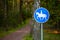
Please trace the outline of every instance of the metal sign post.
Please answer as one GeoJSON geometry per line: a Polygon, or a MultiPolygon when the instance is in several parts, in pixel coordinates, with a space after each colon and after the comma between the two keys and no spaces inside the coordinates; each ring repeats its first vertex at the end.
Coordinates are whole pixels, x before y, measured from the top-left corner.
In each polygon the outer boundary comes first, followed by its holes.
{"type": "Polygon", "coordinates": [[[41,40],[43,40],[43,23],[41,23],[41,40]]]}

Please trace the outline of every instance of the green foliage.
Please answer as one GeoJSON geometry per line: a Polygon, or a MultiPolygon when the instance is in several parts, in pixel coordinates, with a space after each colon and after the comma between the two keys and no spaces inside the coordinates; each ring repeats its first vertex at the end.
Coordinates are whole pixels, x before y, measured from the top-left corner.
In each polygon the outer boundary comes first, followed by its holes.
{"type": "Polygon", "coordinates": [[[26,36],[24,36],[23,40],[33,40],[33,37],[29,34],[26,36]]]}
{"type": "Polygon", "coordinates": [[[60,28],[59,23],[60,25],[59,21],[60,23],[59,19],[60,21],[60,14],[59,9],[60,11],[60,4],[59,6],[60,2],[59,0],[41,0],[41,6],[42,6],[48,9],[50,14],[50,18],[48,22],[46,23],[51,25],[50,28],[51,26],[56,28],[60,28]],[[57,24],[58,24],[58,25],[57,26],[57,24]]]}

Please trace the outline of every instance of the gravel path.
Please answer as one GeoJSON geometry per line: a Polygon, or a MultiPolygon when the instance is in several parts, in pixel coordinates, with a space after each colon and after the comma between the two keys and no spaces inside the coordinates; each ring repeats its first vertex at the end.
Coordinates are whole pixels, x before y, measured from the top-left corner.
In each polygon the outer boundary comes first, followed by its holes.
{"type": "Polygon", "coordinates": [[[24,36],[25,35],[30,32],[30,25],[28,25],[30,24],[26,25],[26,27],[16,31],[17,32],[14,32],[8,35],[1,39],[0,40],[22,40],[24,36]]]}

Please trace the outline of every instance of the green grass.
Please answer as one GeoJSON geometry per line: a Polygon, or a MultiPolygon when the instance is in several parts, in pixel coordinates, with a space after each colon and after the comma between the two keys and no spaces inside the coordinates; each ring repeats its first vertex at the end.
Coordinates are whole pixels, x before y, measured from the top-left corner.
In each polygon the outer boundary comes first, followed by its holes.
{"type": "Polygon", "coordinates": [[[28,34],[29,35],[24,36],[23,40],[33,40],[32,35],[28,34]]]}
{"type": "Polygon", "coordinates": [[[60,40],[60,34],[59,34],[47,33],[45,31],[44,36],[44,40],[60,40]]]}
{"type": "Polygon", "coordinates": [[[24,20],[26,21],[24,22],[20,25],[19,23],[17,28],[9,28],[9,30],[8,31],[4,31],[0,29],[0,38],[1,38],[11,33],[16,31],[17,30],[23,28],[21,27],[25,27],[25,25],[27,25],[29,23],[30,19],[26,19],[28,20],[24,20]]]}

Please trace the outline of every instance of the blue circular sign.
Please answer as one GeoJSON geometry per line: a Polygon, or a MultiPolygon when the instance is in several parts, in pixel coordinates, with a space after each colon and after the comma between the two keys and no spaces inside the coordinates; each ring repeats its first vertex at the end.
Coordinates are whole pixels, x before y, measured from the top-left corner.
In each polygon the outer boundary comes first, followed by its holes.
{"type": "Polygon", "coordinates": [[[36,22],[40,23],[44,23],[48,21],[50,15],[47,9],[46,9],[42,7],[41,7],[37,9],[36,9],[34,13],[34,18],[36,21],[36,22]]]}

